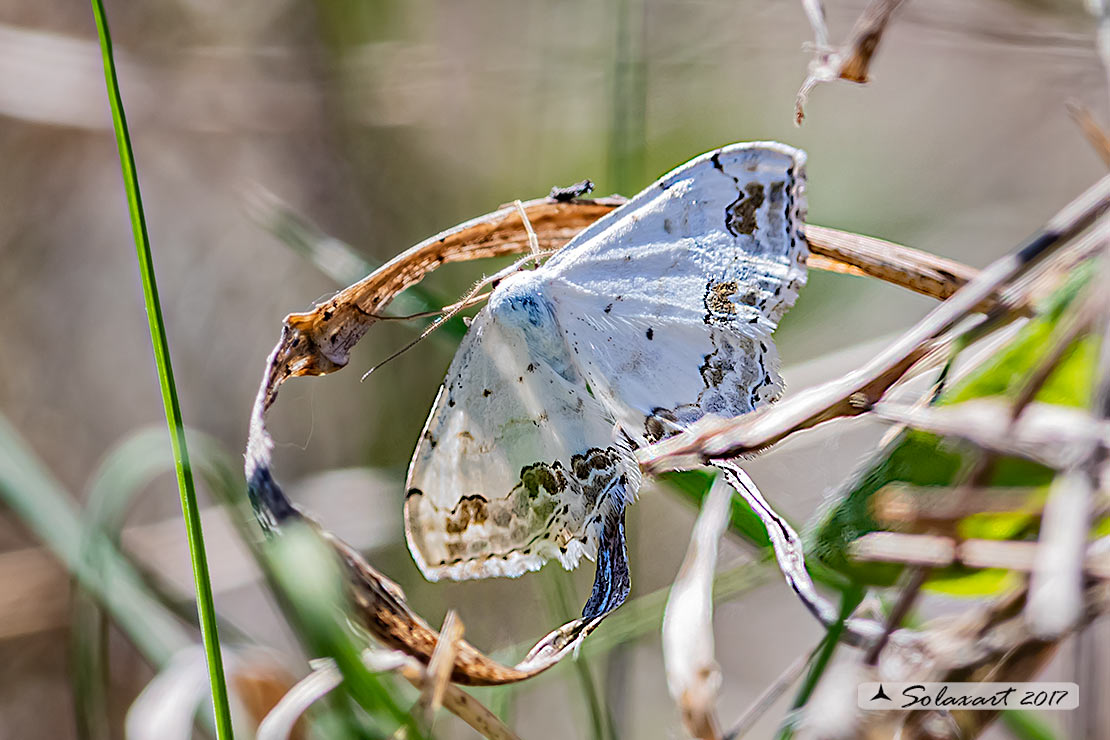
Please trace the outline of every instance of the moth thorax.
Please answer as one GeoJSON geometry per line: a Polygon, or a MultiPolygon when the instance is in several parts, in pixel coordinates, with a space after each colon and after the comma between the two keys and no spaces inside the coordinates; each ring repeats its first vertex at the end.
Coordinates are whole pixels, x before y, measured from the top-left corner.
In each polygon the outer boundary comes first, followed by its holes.
{"type": "Polygon", "coordinates": [[[554,311],[549,301],[544,295],[542,278],[533,271],[513,273],[504,280],[492,294],[489,301],[489,309],[494,318],[504,326],[516,328],[529,332],[539,329],[554,327],[554,311]]]}

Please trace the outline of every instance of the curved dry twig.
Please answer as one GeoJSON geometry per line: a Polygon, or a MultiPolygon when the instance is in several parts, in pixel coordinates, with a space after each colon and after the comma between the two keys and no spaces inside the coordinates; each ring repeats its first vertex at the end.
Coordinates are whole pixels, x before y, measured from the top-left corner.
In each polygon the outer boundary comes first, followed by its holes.
{"type": "Polygon", "coordinates": [[[857,20],[847,44],[842,49],[834,49],[829,46],[823,8],[814,0],[803,0],[803,5],[815,33],[816,44],[815,55],[810,64],[808,75],[796,96],[795,121],[799,126],[804,119],[804,108],[808,95],[817,84],[840,79],[857,83],[869,82],[869,71],[872,59],[890,20],[904,0],[871,0],[857,20]]]}

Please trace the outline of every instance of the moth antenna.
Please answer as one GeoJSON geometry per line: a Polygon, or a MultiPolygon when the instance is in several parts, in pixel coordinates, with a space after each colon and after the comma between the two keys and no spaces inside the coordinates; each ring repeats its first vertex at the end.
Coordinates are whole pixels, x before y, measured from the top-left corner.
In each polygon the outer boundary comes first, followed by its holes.
{"type": "Polygon", "coordinates": [[[378,320],[404,321],[425,318],[430,318],[442,316],[445,312],[455,311],[476,305],[488,299],[489,293],[480,294],[475,296],[472,289],[468,296],[455,303],[449,305],[439,309],[398,316],[382,314],[368,314],[378,320]]]}
{"type": "Polygon", "coordinates": [[[489,293],[475,295],[473,294],[483,286],[480,284],[471,290],[470,294],[458,302],[439,311],[427,312],[404,317],[381,317],[393,319],[409,319],[437,315],[441,317],[431,324],[417,337],[404,346],[373,366],[360,379],[364,382],[369,375],[391,361],[395,359],[414,347],[438,328],[445,322],[456,315],[460,311],[488,299],[489,293]]]}
{"type": "MultiPolygon", "coordinates": [[[[484,293],[479,295],[479,291],[488,284],[495,283],[518,270],[525,264],[553,254],[555,250],[545,252],[536,252],[516,262],[491,276],[479,280],[461,300],[441,310],[441,317],[428,326],[420,335],[401,348],[370,368],[361,378],[362,382],[376,370],[405,353],[465,308],[475,305],[487,299],[491,293],[484,293]]],[[[536,238],[532,232],[532,239],[536,238]]]]}
{"type": "Polygon", "coordinates": [[[368,314],[376,320],[383,321],[405,321],[426,318],[432,318],[441,315],[445,309],[439,309],[398,316],[383,314],[368,314]]]}

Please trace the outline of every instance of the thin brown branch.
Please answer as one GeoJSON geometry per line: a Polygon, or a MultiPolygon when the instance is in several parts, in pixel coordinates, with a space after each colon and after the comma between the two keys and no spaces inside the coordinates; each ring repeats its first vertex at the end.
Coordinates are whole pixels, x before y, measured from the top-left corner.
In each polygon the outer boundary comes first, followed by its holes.
{"type": "Polygon", "coordinates": [[[919,533],[927,528],[949,530],[961,519],[973,514],[1020,512],[1038,516],[1043,506],[1037,500],[1038,488],[1022,488],[966,487],[962,497],[955,495],[959,489],[952,487],[915,486],[902,483],[890,483],[876,493],[871,504],[871,515],[884,527],[919,533]]]}
{"type": "Polygon", "coordinates": [[[425,682],[421,690],[421,694],[413,714],[419,718],[428,735],[433,725],[435,712],[442,706],[446,689],[449,683],[457,652],[458,643],[462,637],[464,628],[455,611],[451,609],[445,618],[440,632],[440,636],[427,667],[425,674],[425,682]]]}
{"type": "Polygon", "coordinates": [[[867,648],[864,658],[864,664],[870,666],[876,665],[880,654],[888,643],[894,631],[898,628],[909,613],[919,594],[921,589],[931,572],[931,568],[920,565],[912,565],[908,570],[908,576],[898,598],[886,619],[884,631],[880,638],[867,648]]]}
{"type": "Polygon", "coordinates": [[[1087,107],[1078,101],[1070,101],[1065,105],[1071,118],[1080,128],[1085,138],[1107,167],[1110,167],[1110,139],[1087,107]]]}
{"type": "Polygon", "coordinates": [[[725,734],[725,740],[741,740],[744,736],[766,712],[804,672],[817,646],[817,644],[797,657],[793,663],[754,701],[737,721],[733,728],[725,734]]]}
{"type": "Polygon", "coordinates": [[[840,78],[851,82],[862,83],[868,82],[870,65],[889,22],[904,0],[872,0],[865,9],[855,24],[847,48],[848,52],[841,63],[839,73],[840,78]]]}
{"type": "Polygon", "coordinates": [[[976,270],[953,260],[907,248],[888,241],[810,224],[804,229],[812,254],[808,263],[810,267],[836,272],[873,277],[940,300],[947,299],[977,275],[976,270]]]}
{"type": "MultiPolygon", "coordinates": [[[[934,568],[943,568],[958,565],[979,569],[1003,569],[1029,573],[1034,569],[1037,558],[1037,542],[1027,541],[972,539],[958,541],[948,536],[885,532],[871,532],[850,543],[851,556],[859,561],[897,563],[934,568]]],[[[1085,573],[1096,578],[1110,581],[1110,549],[1105,542],[1097,541],[1087,546],[1084,562],[1085,573]]]]}
{"type": "MultiPolygon", "coordinates": [[[[281,382],[290,377],[328,374],[346,366],[352,349],[383,314],[391,299],[443,264],[523,253],[530,250],[530,239],[518,209],[510,205],[447,230],[407,250],[359,282],[344,289],[307,312],[287,315],[268,379],[267,409],[281,382]]],[[[808,224],[806,234],[812,255],[810,265],[816,269],[873,277],[937,299],[945,299],[977,274],[974,269],[940,257],[875,238],[808,224]]],[[[522,203],[541,251],[558,249],[588,225],[625,202],[621,197],[557,202],[545,198],[522,203]]]]}
{"type": "MultiPolygon", "coordinates": [[[[871,667],[876,665],[882,651],[889,642],[895,630],[899,628],[916,601],[922,588],[932,572],[932,568],[922,564],[913,564],[908,567],[904,577],[904,585],[886,621],[884,630],[881,638],[868,647],[864,659],[864,664],[871,667]]],[[[971,491],[987,484],[994,468],[994,457],[989,454],[978,452],[973,455],[972,461],[959,475],[956,491],[953,497],[960,505],[966,502],[971,491]]]]}

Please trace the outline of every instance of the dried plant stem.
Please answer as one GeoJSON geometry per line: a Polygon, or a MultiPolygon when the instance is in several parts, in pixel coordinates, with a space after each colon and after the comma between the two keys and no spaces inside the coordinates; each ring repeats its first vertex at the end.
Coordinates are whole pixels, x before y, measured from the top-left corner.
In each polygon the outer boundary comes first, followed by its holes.
{"type": "MultiPolygon", "coordinates": [[[[953,260],[908,248],[885,240],[807,223],[805,233],[811,252],[807,266],[826,271],[876,278],[939,300],[947,299],[977,275],[976,270],[953,260]]],[[[981,308],[986,309],[996,302],[992,296],[981,308]]]]}
{"type": "MultiPolygon", "coordinates": [[[[864,664],[868,666],[876,666],[879,658],[893,633],[907,616],[916,601],[921,589],[931,574],[931,567],[916,564],[909,567],[904,585],[895,604],[887,618],[884,630],[880,638],[868,647],[864,657],[864,664]]],[[[988,453],[976,452],[971,464],[961,477],[954,494],[958,506],[968,499],[969,491],[986,485],[994,466],[994,456],[988,453]]]]}
{"type": "Polygon", "coordinates": [[[166,418],[169,429],[193,569],[199,620],[207,660],[213,703],[216,733],[219,740],[230,740],[233,736],[230,711],[217,631],[215,611],[201,524],[185,436],[184,425],[176,391],[168,343],[160,302],[134,158],[117,77],[110,34],[102,0],[91,0],[102,52],[106,83],[142,280],[145,303],[166,418]]]}
{"type": "Polygon", "coordinates": [[[795,122],[799,126],[804,120],[804,108],[808,95],[817,84],[840,79],[858,83],[868,83],[871,62],[889,22],[895,12],[905,0],[871,0],[859,17],[852,31],[850,40],[841,50],[830,48],[823,8],[818,0],[803,0],[803,5],[815,35],[816,45],[814,58],[811,62],[808,75],[796,95],[795,122]]]}
{"type": "Polygon", "coordinates": [[[898,599],[887,618],[882,636],[869,647],[864,658],[864,664],[872,666],[876,664],[879,656],[889,640],[891,635],[900,625],[902,621],[909,613],[921,589],[931,572],[931,568],[915,565],[910,568],[907,582],[899,595],[898,599]]]}
{"type": "Polygon", "coordinates": [[[948,530],[959,520],[972,514],[1021,512],[1036,516],[1042,506],[1034,501],[1037,488],[967,488],[963,501],[955,498],[956,489],[951,487],[915,486],[902,483],[892,483],[885,486],[875,494],[872,506],[875,518],[883,526],[920,533],[930,529],[948,530]]]}
{"type": "Polygon", "coordinates": [[[1110,138],[1099,124],[1089,109],[1078,101],[1068,101],[1067,106],[1068,112],[1072,119],[1080,128],[1086,139],[1106,166],[1110,168],[1110,138]]]}
{"type": "Polygon", "coordinates": [[[447,614],[440,632],[441,638],[438,642],[427,667],[425,682],[414,715],[422,720],[425,734],[430,736],[435,713],[441,707],[455,660],[457,645],[463,634],[463,625],[455,611],[451,610],[447,614]]]}
{"type": "Polygon", "coordinates": [[[839,72],[840,79],[861,83],[869,82],[869,71],[871,62],[884,32],[890,20],[904,0],[872,0],[860,15],[852,31],[850,40],[847,47],[849,52],[842,60],[839,72]]]}
{"type": "Polygon", "coordinates": [[[752,704],[737,721],[733,728],[724,734],[724,740],[741,740],[744,736],[764,714],[786,691],[803,673],[816,647],[811,650],[799,656],[752,704]]]}
{"type": "MultiPolygon", "coordinates": [[[[851,543],[850,550],[853,558],[862,561],[888,562],[942,568],[958,565],[980,569],[993,568],[1028,572],[1033,569],[1037,555],[1037,542],[1003,540],[967,539],[958,542],[951,537],[938,535],[874,532],[863,536],[851,543]]],[[[1110,580],[1110,548],[1107,543],[1100,540],[1088,546],[1084,567],[1085,571],[1093,577],[1110,580]]]]}

